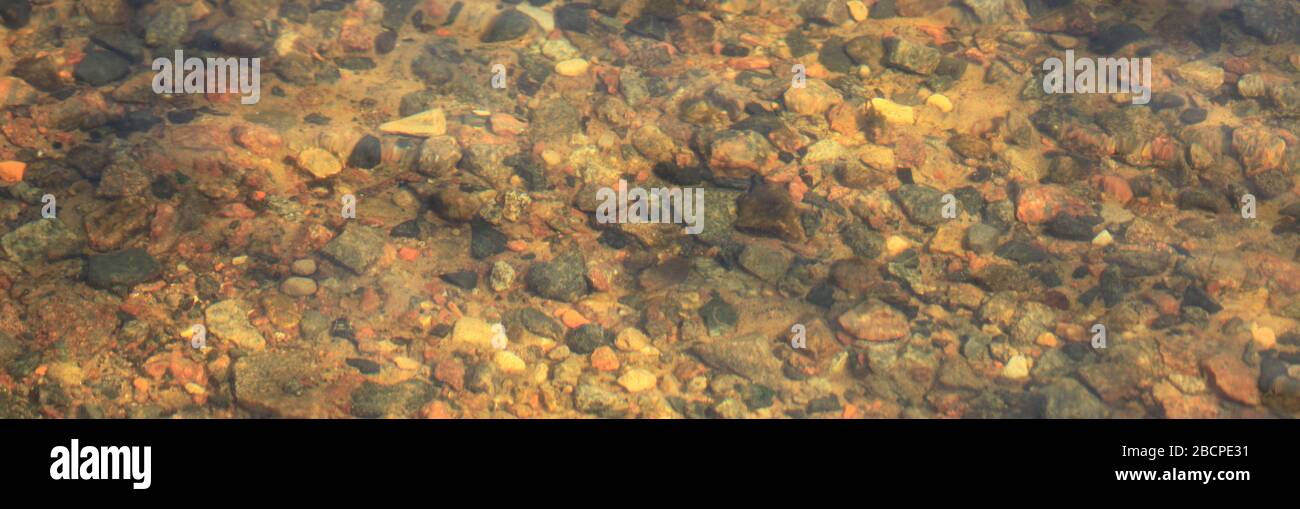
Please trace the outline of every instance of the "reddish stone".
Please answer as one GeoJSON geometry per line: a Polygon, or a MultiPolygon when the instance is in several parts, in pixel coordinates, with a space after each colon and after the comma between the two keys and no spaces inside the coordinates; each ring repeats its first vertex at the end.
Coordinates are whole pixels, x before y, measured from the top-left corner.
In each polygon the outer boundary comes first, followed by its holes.
{"type": "Polygon", "coordinates": [[[910,326],[905,315],[889,306],[884,304],[863,304],[842,314],[838,320],[841,327],[858,339],[869,341],[889,341],[902,338],[910,333],[910,326]]]}
{"type": "Polygon", "coordinates": [[[11,183],[22,182],[27,165],[20,161],[4,161],[0,163],[0,182],[11,183]]]}
{"type": "Polygon", "coordinates": [[[364,24],[359,20],[349,20],[343,24],[340,31],[339,42],[345,50],[350,51],[363,52],[368,51],[373,47],[374,41],[378,33],[378,29],[372,26],[364,24]]]}
{"type": "Polygon", "coordinates": [[[1255,267],[1261,277],[1267,282],[1289,294],[1300,292],[1300,265],[1280,257],[1266,253],[1245,253],[1246,265],[1255,267]]]}
{"type": "Polygon", "coordinates": [[[451,419],[455,418],[455,413],[446,402],[435,400],[425,405],[420,412],[420,417],[427,419],[451,419]]]}
{"type": "Polygon", "coordinates": [[[1057,290],[1050,290],[1043,294],[1043,302],[1049,306],[1062,311],[1069,309],[1070,303],[1069,297],[1057,290]]]}
{"type": "Polygon", "coordinates": [[[159,238],[170,232],[175,223],[175,215],[176,209],[172,204],[166,203],[160,203],[156,206],[154,217],[150,224],[150,236],[155,239],[159,238]]]}
{"type": "Polygon", "coordinates": [[[1133,193],[1127,180],[1122,177],[1110,175],[1100,177],[1100,185],[1105,196],[1121,204],[1126,204],[1133,198],[1133,193]]]}
{"type": "Polygon", "coordinates": [[[52,145],[46,137],[41,134],[39,128],[32,119],[23,117],[13,117],[0,120],[0,132],[13,144],[19,147],[47,151],[53,151],[52,145]]]}
{"type": "Polygon", "coordinates": [[[1182,153],[1181,148],[1177,140],[1166,134],[1162,134],[1153,138],[1149,145],[1150,159],[1155,163],[1171,163],[1175,158],[1175,154],[1182,153]]]}
{"type": "Polygon", "coordinates": [[[22,105],[30,105],[36,102],[39,97],[39,92],[25,82],[18,78],[10,77],[0,77],[0,107],[4,107],[22,105]]]}
{"type": "Polygon", "coordinates": [[[251,219],[256,217],[256,213],[248,207],[242,203],[230,203],[217,212],[219,217],[237,219],[251,219]]]}
{"type": "Polygon", "coordinates": [[[250,124],[234,128],[232,135],[237,144],[260,156],[270,156],[283,145],[283,140],[277,133],[267,127],[250,124]]]}
{"type": "Polygon", "coordinates": [[[1040,185],[1029,187],[1021,191],[1017,199],[1017,219],[1026,224],[1034,225],[1048,222],[1063,212],[1079,216],[1086,216],[1092,214],[1091,208],[1081,200],[1070,193],[1066,188],[1056,185],[1040,185]]]}
{"type": "Polygon", "coordinates": [[[512,115],[503,113],[495,113],[490,118],[490,124],[493,133],[503,136],[513,136],[521,134],[527,129],[528,125],[526,122],[520,120],[512,115]]]}
{"type": "Polygon", "coordinates": [[[743,170],[739,173],[732,171],[721,171],[725,176],[742,177],[747,176],[745,170],[756,172],[762,174],[764,169],[770,170],[777,161],[777,155],[766,138],[752,131],[733,131],[715,140],[711,147],[710,156],[710,166],[716,170],[743,170]]]}
{"type": "Polygon", "coordinates": [[[922,167],[925,163],[927,159],[927,148],[924,142],[920,138],[910,135],[899,135],[895,147],[895,158],[897,166],[901,167],[918,168],[922,167]]]}
{"type": "Polygon", "coordinates": [[[1062,147],[1082,154],[1100,158],[1108,157],[1116,152],[1117,144],[1115,140],[1100,129],[1092,125],[1076,124],[1070,124],[1064,128],[1059,138],[1060,143],[1062,147]]]}
{"type": "Polygon", "coordinates": [[[771,66],[771,62],[768,58],[760,56],[750,56],[748,57],[742,57],[734,58],[729,61],[729,65],[734,69],[741,70],[756,70],[765,69],[771,66]]]}
{"type": "Polygon", "coordinates": [[[598,265],[593,265],[588,268],[587,277],[593,288],[598,291],[609,291],[611,287],[611,276],[606,268],[598,265]]]}
{"type": "Polygon", "coordinates": [[[207,374],[202,365],[186,357],[178,349],[167,353],[158,353],[144,362],[143,371],[155,380],[160,380],[164,374],[170,374],[173,380],[179,385],[194,383],[204,387],[207,383],[207,374]]]}
{"type": "Polygon", "coordinates": [[[611,372],[618,370],[620,364],[617,356],[611,348],[607,346],[600,346],[593,351],[590,357],[592,367],[600,371],[611,372]]]}
{"type": "Polygon", "coordinates": [[[810,139],[798,131],[785,126],[773,130],[768,134],[768,138],[773,145],[783,152],[794,153],[798,152],[810,144],[810,139]]]}
{"type": "Polygon", "coordinates": [[[454,357],[449,356],[438,360],[434,367],[434,378],[458,391],[464,390],[464,386],[466,370],[464,364],[459,360],[454,357]]]}
{"type": "Polygon", "coordinates": [[[1239,57],[1229,57],[1224,60],[1223,65],[1225,71],[1239,75],[1243,75],[1254,71],[1254,65],[1247,59],[1239,57]]]}
{"type": "Polygon", "coordinates": [[[1242,127],[1233,131],[1232,138],[1232,148],[1238,155],[1242,163],[1246,168],[1248,176],[1277,168],[1281,165],[1286,149],[1286,144],[1284,140],[1265,127],[1242,127]]]}
{"type": "Polygon", "coordinates": [[[1177,316],[1180,312],[1180,300],[1167,293],[1161,292],[1153,294],[1150,298],[1151,302],[1155,305],[1157,310],[1163,315],[1177,316]]]}
{"type": "Polygon", "coordinates": [[[1247,405],[1258,405],[1260,401],[1260,394],[1256,381],[1258,377],[1256,373],[1242,361],[1234,356],[1226,354],[1220,354],[1204,360],[1202,366],[1206,373],[1208,379],[1228,398],[1247,405]]]}
{"type": "Polygon", "coordinates": [[[861,126],[865,119],[860,110],[854,103],[848,102],[843,102],[831,108],[827,114],[827,118],[831,129],[846,136],[852,136],[861,131],[861,126]]]}

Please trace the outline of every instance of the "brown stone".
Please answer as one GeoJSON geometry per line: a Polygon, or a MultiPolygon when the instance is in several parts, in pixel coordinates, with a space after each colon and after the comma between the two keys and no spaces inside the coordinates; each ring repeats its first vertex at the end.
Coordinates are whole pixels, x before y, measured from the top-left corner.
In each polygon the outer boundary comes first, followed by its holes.
{"type": "Polygon", "coordinates": [[[1258,377],[1256,373],[1242,361],[1234,356],[1226,354],[1220,354],[1204,360],[1202,366],[1206,373],[1208,379],[1228,398],[1247,405],[1258,405],[1260,401],[1260,394],[1256,381],[1258,377]]]}
{"type": "Polygon", "coordinates": [[[874,300],[865,302],[841,315],[838,320],[840,326],[855,337],[862,340],[871,341],[889,341],[902,338],[910,334],[910,326],[905,315],[893,308],[883,303],[874,300]]]}

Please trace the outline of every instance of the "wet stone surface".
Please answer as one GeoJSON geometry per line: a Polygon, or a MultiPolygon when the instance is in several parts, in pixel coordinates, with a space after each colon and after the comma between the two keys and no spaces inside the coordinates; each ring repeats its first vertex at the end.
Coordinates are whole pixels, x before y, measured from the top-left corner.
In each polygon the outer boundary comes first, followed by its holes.
{"type": "Polygon", "coordinates": [[[1176,2],[937,0],[610,1],[91,1],[0,2],[0,226],[0,417],[213,418],[1259,418],[1300,416],[1300,193],[1299,12],[1290,1],[1176,2]],[[1155,62],[1146,103],[1131,90],[1051,91],[1042,64],[1067,53],[1097,66],[1103,57],[1155,62]],[[235,60],[225,94],[183,71],[172,93],[155,93],[153,61],[179,52],[194,58],[259,58],[257,81],[235,60]]]}

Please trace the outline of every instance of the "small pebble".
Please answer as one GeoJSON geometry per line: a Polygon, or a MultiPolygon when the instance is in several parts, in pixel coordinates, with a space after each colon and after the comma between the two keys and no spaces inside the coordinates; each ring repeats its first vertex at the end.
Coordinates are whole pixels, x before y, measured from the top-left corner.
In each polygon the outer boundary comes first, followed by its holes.
{"type": "Polygon", "coordinates": [[[305,277],[295,277],[286,278],[280,289],[287,295],[298,297],[309,296],[317,292],[317,284],[313,279],[305,277]]]}
{"type": "Polygon", "coordinates": [[[607,346],[600,346],[593,351],[590,359],[592,367],[600,371],[611,372],[617,370],[620,364],[617,356],[612,349],[607,346]]]}
{"type": "Polygon", "coordinates": [[[649,339],[644,332],[634,327],[630,327],[622,330],[617,336],[615,342],[615,346],[620,350],[627,352],[635,352],[643,350],[650,344],[649,339]]]}
{"type": "Polygon", "coordinates": [[[889,123],[909,125],[915,123],[915,115],[912,107],[899,104],[887,99],[876,97],[878,98],[872,98],[870,102],[872,111],[889,123]]]}
{"type": "Polygon", "coordinates": [[[291,270],[293,274],[300,276],[309,276],[315,273],[317,269],[317,264],[315,260],[311,259],[301,259],[294,261],[291,265],[291,270]]]}
{"type": "Polygon", "coordinates": [[[1197,124],[1203,121],[1207,118],[1208,114],[1207,110],[1200,108],[1189,108],[1182,112],[1179,117],[1181,122],[1185,124],[1192,125],[1197,124]]]}
{"type": "Polygon", "coordinates": [[[854,21],[860,22],[866,19],[869,15],[869,9],[865,3],[859,0],[851,0],[846,2],[850,15],[854,21]]]}
{"type": "Polygon", "coordinates": [[[559,62],[555,66],[555,72],[561,76],[570,77],[576,77],[586,74],[590,65],[585,59],[571,59],[559,62]]]}
{"type": "Polygon", "coordinates": [[[1252,326],[1252,338],[1258,348],[1262,350],[1273,349],[1276,345],[1276,335],[1273,329],[1269,327],[1257,326],[1252,326]]]}
{"type": "Polygon", "coordinates": [[[504,261],[497,261],[493,265],[489,279],[489,284],[492,290],[496,292],[503,292],[509,289],[513,283],[516,276],[516,272],[510,264],[504,261]]]}
{"type": "Polygon", "coordinates": [[[1023,355],[1017,354],[1010,359],[1005,366],[1002,372],[1002,377],[1012,380],[1022,380],[1028,378],[1031,363],[1029,359],[1023,355]]]}
{"type": "Polygon", "coordinates": [[[642,391],[653,388],[657,382],[656,376],[652,373],[643,369],[629,369],[618,379],[618,383],[628,391],[633,393],[642,391]]]}
{"type": "Polygon", "coordinates": [[[904,237],[895,235],[889,237],[886,241],[886,251],[889,257],[894,257],[911,247],[911,242],[904,237]]]}
{"type": "Polygon", "coordinates": [[[526,368],[526,363],[518,356],[510,351],[502,350],[495,354],[493,359],[496,366],[501,372],[509,374],[523,373],[526,368]]]}
{"type": "Polygon", "coordinates": [[[926,99],[926,103],[938,109],[942,112],[947,113],[952,111],[954,107],[950,99],[941,94],[933,94],[926,99]]]}

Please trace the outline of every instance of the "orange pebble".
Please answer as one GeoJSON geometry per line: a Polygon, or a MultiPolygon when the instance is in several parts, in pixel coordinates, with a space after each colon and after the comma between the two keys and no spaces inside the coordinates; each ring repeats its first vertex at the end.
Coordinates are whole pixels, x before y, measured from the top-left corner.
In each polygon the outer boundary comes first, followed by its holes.
{"type": "Polygon", "coordinates": [[[850,404],[846,404],[843,409],[842,418],[845,419],[854,419],[860,417],[861,414],[855,405],[850,404]]]}
{"type": "Polygon", "coordinates": [[[611,372],[619,369],[619,362],[614,350],[607,346],[602,346],[595,349],[592,353],[590,358],[592,367],[600,371],[611,372]]]}
{"type": "Polygon", "coordinates": [[[451,419],[455,417],[454,411],[445,403],[440,401],[433,401],[421,409],[420,413],[421,417],[428,419],[451,419]]]}
{"type": "Polygon", "coordinates": [[[398,257],[405,261],[412,261],[418,258],[419,253],[416,249],[409,247],[401,247],[398,252],[398,257]]]}
{"type": "Polygon", "coordinates": [[[527,243],[522,240],[512,240],[507,243],[506,246],[509,250],[516,252],[522,252],[527,249],[527,243]]]}
{"type": "Polygon", "coordinates": [[[0,163],[0,181],[8,183],[17,183],[22,181],[27,164],[19,161],[5,161],[0,163]]]}
{"type": "Polygon", "coordinates": [[[572,308],[564,308],[557,311],[557,315],[565,326],[571,329],[575,329],[591,322],[587,319],[580,313],[572,308]]]}
{"type": "Polygon", "coordinates": [[[788,187],[789,192],[796,203],[802,202],[804,196],[810,188],[800,179],[792,179],[789,184],[788,187]]]}

